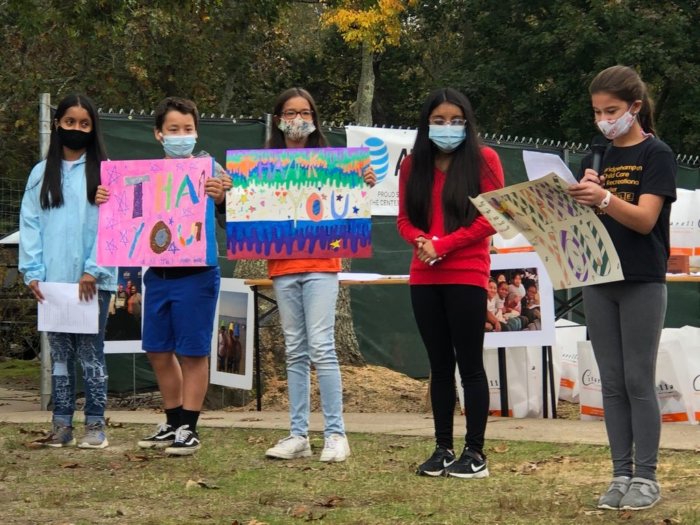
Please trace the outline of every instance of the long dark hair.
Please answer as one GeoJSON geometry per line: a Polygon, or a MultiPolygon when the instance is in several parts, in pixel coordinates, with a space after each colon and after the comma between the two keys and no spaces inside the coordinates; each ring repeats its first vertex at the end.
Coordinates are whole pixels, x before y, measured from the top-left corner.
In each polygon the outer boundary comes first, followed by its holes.
{"type": "Polygon", "coordinates": [[[475,124],[475,119],[471,105],[466,96],[453,88],[442,88],[432,92],[425,101],[420,114],[417,133],[412,155],[412,165],[407,187],[406,203],[408,215],[412,224],[426,232],[430,229],[431,201],[436,156],[438,149],[429,138],[429,116],[435,108],[446,101],[457,106],[462,110],[465,119],[466,139],[452,153],[445,183],[442,193],[442,202],[445,232],[449,233],[461,227],[470,225],[479,213],[468,198],[480,194],[480,175],[482,163],[481,146],[475,124]]]}
{"type": "Polygon", "coordinates": [[[644,132],[656,135],[654,118],[653,114],[654,110],[653,100],[649,94],[647,86],[635,70],[627,66],[617,65],[608,68],[598,73],[589,86],[589,94],[594,94],[604,92],[626,102],[631,105],[637,100],[642,100],[642,105],[638,115],[638,119],[644,132]]]}
{"type": "Polygon", "coordinates": [[[288,100],[295,97],[302,97],[308,101],[312,112],[312,117],[313,123],[316,129],[307,138],[306,147],[310,148],[327,147],[328,143],[320,128],[318,116],[318,112],[315,101],[309,92],[302,88],[294,87],[286,90],[279,95],[275,102],[273,110],[273,125],[270,137],[264,147],[271,149],[286,149],[286,145],[284,133],[278,127],[281,116],[282,109],[288,100]]]}
{"type": "Polygon", "coordinates": [[[58,123],[70,107],[81,107],[87,111],[92,121],[91,140],[86,149],[86,165],[85,170],[87,198],[90,203],[94,204],[97,187],[100,183],[100,162],[107,159],[106,150],[102,138],[97,109],[91,99],[84,95],[72,94],[67,96],[58,104],[54,116],[54,123],[51,127],[50,141],[40,195],[40,202],[42,209],[62,207],[64,201],[62,191],[62,172],[63,148],[57,129],[58,123]]]}

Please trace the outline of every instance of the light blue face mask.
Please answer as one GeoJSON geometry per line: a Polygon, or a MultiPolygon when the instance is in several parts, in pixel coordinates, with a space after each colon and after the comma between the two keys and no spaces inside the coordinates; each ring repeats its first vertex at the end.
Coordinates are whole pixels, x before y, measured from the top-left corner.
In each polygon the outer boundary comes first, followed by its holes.
{"type": "Polygon", "coordinates": [[[162,142],[164,150],[166,156],[172,158],[185,158],[190,157],[196,143],[196,135],[163,135],[163,140],[162,142]]]}
{"type": "Polygon", "coordinates": [[[465,126],[447,125],[435,125],[431,124],[429,127],[429,139],[442,151],[446,153],[454,151],[466,138],[466,130],[465,126]]]}

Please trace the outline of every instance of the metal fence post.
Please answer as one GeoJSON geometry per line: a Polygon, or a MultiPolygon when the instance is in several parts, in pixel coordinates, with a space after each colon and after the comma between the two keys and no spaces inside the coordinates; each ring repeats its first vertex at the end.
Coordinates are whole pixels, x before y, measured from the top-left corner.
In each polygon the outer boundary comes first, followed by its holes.
{"type": "Polygon", "coordinates": [[[50,105],[51,97],[49,93],[43,93],[40,95],[39,108],[39,135],[40,159],[46,158],[48,151],[50,139],[51,125],[51,114],[50,105]]]}
{"type": "Polygon", "coordinates": [[[270,140],[272,132],[273,120],[273,115],[268,113],[265,113],[265,143],[266,143],[270,140]]]}
{"type": "MultiPolygon", "coordinates": [[[[40,354],[41,358],[40,381],[40,400],[41,410],[48,410],[49,403],[51,399],[51,365],[50,350],[47,336],[45,332],[40,333],[40,354]]],[[[48,151],[50,139],[51,125],[51,117],[50,102],[51,98],[49,93],[41,93],[39,103],[39,147],[40,159],[46,158],[48,151]]]]}

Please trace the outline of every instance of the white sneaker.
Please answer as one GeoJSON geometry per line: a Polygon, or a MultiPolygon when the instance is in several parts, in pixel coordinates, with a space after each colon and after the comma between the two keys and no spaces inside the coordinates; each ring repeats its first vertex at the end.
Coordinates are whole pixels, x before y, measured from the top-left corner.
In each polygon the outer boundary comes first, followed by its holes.
{"type": "Polygon", "coordinates": [[[312,455],[310,444],[308,438],[309,437],[291,435],[278,441],[276,445],[266,451],[266,456],[271,458],[284,459],[293,459],[303,457],[308,457],[312,455]]]}
{"type": "Polygon", "coordinates": [[[320,461],[329,462],[341,462],[346,460],[346,459],[351,453],[348,441],[346,436],[338,434],[331,434],[329,437],[325,438],[324,447],[320,457],[320,461]]]}

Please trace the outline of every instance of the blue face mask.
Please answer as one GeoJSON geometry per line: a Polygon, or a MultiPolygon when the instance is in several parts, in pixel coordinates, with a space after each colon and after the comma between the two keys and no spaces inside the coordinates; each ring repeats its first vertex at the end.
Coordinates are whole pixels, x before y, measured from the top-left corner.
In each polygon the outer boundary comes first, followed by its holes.
{"type": "Polygon", "coordinates": [[[185,158],[190,157],[196,143],[196,135],[163,135],[163,140],[162,142],[164,150],[166,156],[172,158],[185,158]]]}
{"type": "Polygon", "coordinates": [[[445,125],[431,125],[429,127],[429,139],[443,152],[448,153],[453,151],[466,139],[466,130],[465,126],[445,125]]]}

